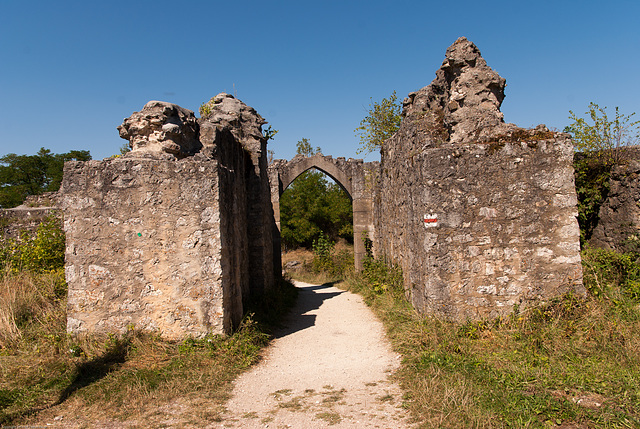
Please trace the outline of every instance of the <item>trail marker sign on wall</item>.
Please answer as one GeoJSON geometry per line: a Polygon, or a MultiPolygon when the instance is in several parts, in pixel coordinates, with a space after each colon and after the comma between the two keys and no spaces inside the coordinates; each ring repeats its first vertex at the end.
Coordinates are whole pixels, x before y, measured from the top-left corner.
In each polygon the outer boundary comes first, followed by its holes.
{"type": "Polygon", "coordinates": [[[437,227],[438,225],[438,215],[436,214],[425,214],[423,219],[425,228],[437,227]]]}

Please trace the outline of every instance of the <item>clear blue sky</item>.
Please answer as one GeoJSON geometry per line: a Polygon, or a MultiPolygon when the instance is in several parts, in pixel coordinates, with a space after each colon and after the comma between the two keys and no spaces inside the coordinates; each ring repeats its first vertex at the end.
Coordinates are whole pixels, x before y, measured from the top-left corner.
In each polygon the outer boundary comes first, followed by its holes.
{"type": "Polygon", "coordinates": [[[150,100],[170,101],[197,112],[200,104],[220,92],[229,92],[257,110],[279,133],[270,145],[278,158],[292,158],[296,142],[303,137],[333,156],[357,157],[358,138],[353,134],[372,97],[376,102],[396,90],[400,99],[431,82],[444,57],[445,49],[462,35],[477,44],[488,64],[508,80],[507,95],[502,107],[506,121],[527,127],[543,123],[561,130],[568,122],[568,110],[584,113],[590,101],[629,113],[640,110],[640,4],[637,0],[583,1],[373,1],[184,1],[34,1],[0,0],[0,153],[34,154],[42,146],[57,153],[88,148],[96,160],[117,153],[123,142],[115,127],[150,100]]]}

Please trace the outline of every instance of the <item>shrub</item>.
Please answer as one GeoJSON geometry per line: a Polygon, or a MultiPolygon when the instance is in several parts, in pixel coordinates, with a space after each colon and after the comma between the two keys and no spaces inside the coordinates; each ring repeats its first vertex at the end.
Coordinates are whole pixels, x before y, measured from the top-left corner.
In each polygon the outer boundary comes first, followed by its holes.
{"type": "Polygon", "coordinates": [[[35,232],[22,231],[18,239],[1,239],[0,244],[0,267],[16,270],[24,270],[42,273],[64,268],[65,236],[60,226],[60,221],[53,215],[40,224],[35,232]]]}
{"type": "Polygon", "coordinates": [[[349,274],[353,267],[353,253],[346,249],[336,252],[335,243],[328,238],[324,233],[321,233],[318,239],[313,241],[313,259],[311,263],[311,270],[315,273],[323,273],[333,278],[343,278],[349,274]]]}
{"type": "Polygon", "coordinates": [[[584,283],[590,293],[597,297],[602,297],[612,299],[616,299],[613,295],[614,291],[620,290],[629,297],[636,300],[640,300],[640,263],[638,262],[639,254],[634,252],[621,253],[610,250],[586,247],[582,253],[584,273],[584,283]]]}

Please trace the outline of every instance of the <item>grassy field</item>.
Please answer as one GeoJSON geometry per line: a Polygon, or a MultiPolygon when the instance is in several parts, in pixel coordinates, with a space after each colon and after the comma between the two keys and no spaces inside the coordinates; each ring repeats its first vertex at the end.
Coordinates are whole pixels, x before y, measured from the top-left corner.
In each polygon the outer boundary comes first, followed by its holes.
{"type": "Polygon", "coordinates": [[[68,427],[90,427],[108,422],[126,422],[126,427],[161,427],[186,425],[195,428],[219,419],[230,392],[230,382],[242,371],[260,359],[261,348],[268,344],[270,328],[295,300],[296,288],[284,282],[258,305],[253,302],[252,315],[246,316],[240,328],[231,336],[212,335],[198,340],[188,339],[181,342],[166,342],[155,336],[133,330],[122,336],[92,336],[73,337],[66,334],[65,290],[61,269],[46,273],[5,270],[0,279],[0,404],[0,425],[17,425],[61,423],[68,427]]]}
{"type": "Polygon", "coordinates": [[[384,322],[395,349],[403,355],[403,363],[397,377],[406,393],[405,400],[420,428],[640,428],[640,267],[631,256],[596,250],[587,250],[583,252],[585,283],[590,293],[586,299],[567,295],[541,306],[513,314],[505,319],[459,324],[416,314],[404,297],[400,272],[373,260],[362,275],[350,277],[341,286],[361,294],[384,322]]]}

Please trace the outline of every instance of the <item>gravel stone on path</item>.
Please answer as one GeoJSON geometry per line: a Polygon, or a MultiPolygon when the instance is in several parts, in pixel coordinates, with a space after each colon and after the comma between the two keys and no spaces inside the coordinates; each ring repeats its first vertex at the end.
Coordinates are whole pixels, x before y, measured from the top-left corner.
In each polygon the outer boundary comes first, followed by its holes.
{"type": "Polygon", "coordinates": [[[223,421],[211,427],[235,428],[409,428],[409,415],[402,407],[402,393],[398,385],[388,378],[400,366],[400,356],[392,351],[385,335],[383,326],[359,296],[328,285],[314,285],[295,281],[296,286],[300,288],[298,302],[268,350],[262,362],[237,379],[223,421]]]}

